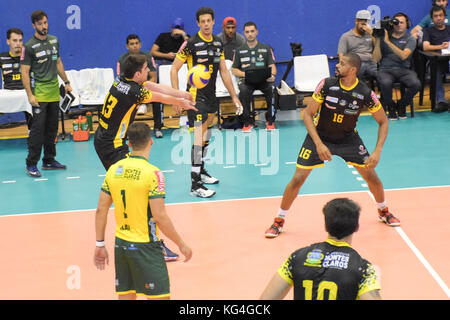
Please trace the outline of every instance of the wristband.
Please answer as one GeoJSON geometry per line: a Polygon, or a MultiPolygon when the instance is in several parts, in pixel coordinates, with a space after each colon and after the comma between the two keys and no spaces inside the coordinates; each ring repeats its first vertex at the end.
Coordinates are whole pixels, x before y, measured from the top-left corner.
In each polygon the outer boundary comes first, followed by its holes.
{"type": "Polygon", "coordinates": [[[104,241],[96,241],[96,247],[105,247],[104,241]]]}

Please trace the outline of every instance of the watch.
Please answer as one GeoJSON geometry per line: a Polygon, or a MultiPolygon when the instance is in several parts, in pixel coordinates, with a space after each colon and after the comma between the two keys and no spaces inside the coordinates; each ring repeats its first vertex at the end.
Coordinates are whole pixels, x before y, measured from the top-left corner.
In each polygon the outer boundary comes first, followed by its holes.
{"type": "Polygon", "coordinates": [[[65,81],[64,83],[65,85],[70,84],[70,81],[65,81]]]}

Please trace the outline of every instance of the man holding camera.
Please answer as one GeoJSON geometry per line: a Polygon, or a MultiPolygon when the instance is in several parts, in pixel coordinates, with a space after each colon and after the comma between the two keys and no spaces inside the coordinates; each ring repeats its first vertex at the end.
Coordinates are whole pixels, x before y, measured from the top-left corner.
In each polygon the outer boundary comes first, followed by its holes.
{"type": "Polygon", "coordinates": [[[361,60],[361,66],[358,74],[358,78],[363,79],[367,79],[372,77],[376,77],[377,65],[373,58],[373,53],[375,45],[375,39],[373,35],[373,30],[368,22],[372,19],[369,10],[359,10],[356,15],[355,23],[355,27],[341,36],[338,46],[338,54],[340,59],[345,53],[357,53],[361,60]]]}
{"type": "Polygon", "coordinates": [[[421,89],[421,84],[415,72],[411,69],[411,58],[416,46],[416,39],[406,32],[410,25],[409,19],[404,13],[397,13],[389,23],[388,30],[384,29],[384,37],[380,41],[380,46],[382,58],[379,63],[379,70],[376,77],[381,93],[381,98],[383,106],[389,110],[389,120],[406,119],[406,106],[410,104],[414,96],[421,89]],[[392,100],[393,82],[400,82],[405,88],[405,92],[397,103],[392,100]]]}

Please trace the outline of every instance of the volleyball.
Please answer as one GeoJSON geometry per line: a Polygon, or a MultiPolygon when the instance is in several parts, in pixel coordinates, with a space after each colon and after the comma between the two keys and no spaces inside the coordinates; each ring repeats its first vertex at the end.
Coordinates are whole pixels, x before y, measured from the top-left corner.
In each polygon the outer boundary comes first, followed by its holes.
{"type": "Polygon", "coordinates": [[[192,86],[198,89],[201,89],[205,87],[208,83],[210,79],[211,75],[209,72],[208,68],[204,65],[199,64],[195,66],[194,66],[189,70],[188,75],[188,83],[192,86]]]}

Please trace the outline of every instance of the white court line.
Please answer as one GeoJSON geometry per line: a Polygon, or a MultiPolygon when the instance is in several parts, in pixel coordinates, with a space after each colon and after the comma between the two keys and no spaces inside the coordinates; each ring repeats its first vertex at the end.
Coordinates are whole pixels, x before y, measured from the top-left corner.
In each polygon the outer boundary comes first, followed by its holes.
{"type": "Polygon", "coordinates": [[[431,275],[442,289],[447,296],[449,299],[450,297],[450,292],[448,287],[439,275],[433,268],[418,249],[415,246],[406,234],[401,227],[395,227],[395,230],[398,232],[401,237],[413,252],[419,260],[424,266],[431,275]]]}
{"type": "Polygon", "coordinates": [[[166,173],[170,173],[176,171],[172,169],[168,170],[163,170],[160,172],[166,173]]]}
{"type": "Polygon", "coordinates": [[[34,181],[46,181],[49,179],[45,178],[36,178],[38,179],[34,179],[34,181]]]}
{"type": "MultiPolygon", "coordinates": [[[[448,287],[439,275],[433,268],[431,265],[413,243],[406,234],[400,226],[396,226],[398,227],[394,227],[394,228],[401,237],[416,256],[421,263],[423,264],[426,269],[435,280],[438,284],[443,290],[449,299],[450,297],[450,292],[448,287]]],[[[374,197],[370,191],[367,191],[367,192],[371,198],[375,201],[374,197]]]]}
{"type": "Polygon", "coordinates": [[[70,177],[66,177],[66,179],[80,179],[80,177],[78,176],[74,176],[70,177]]]}
{"type": "Polygon", "coordinates": [[[236,166],[234,165],[230,165],[232,166],[224,166],[223,168],[227,169],[230,168],[236,168],[236,166]]]}
{"type": "Polygon", "coordinates": [[[297,162],[286,162],[284,163],[288,165],[293,164],[297,164],[297,162]]]}
{"type": "Polygon", "coordinates": [[[16,183],[16,181],[15,180],[11,180],[9,181],[3,181],[1,182],[6,184],[9,183],[16,183]]]}

